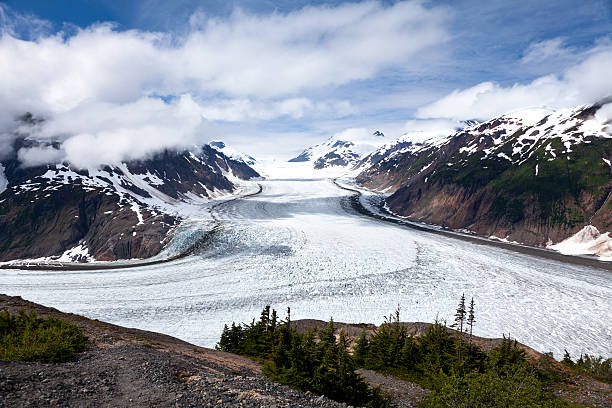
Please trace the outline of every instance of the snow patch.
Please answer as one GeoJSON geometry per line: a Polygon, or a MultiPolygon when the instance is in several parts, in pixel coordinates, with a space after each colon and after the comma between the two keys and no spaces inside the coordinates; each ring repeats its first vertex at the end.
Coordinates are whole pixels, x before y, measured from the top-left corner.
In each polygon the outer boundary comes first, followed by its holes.
{"type": "Polygon", "coordinates": [[[212,148],[222,153],[227,157],[237,161],[243,162],[249,165],[253,165],[256,163],[256,159],[251,156],[234,149],[228,146],[222,141],[212,141],[208,143],[212,148]]]}
{"type": "Polygon", "coordinates": [[[587,225],[575,234],[568,238],[556,244],[547,246],[551,249],[555,250],[567,255],[594,255],[606,260],[612,260],[612,238],[609,232],[601,234],[597,228],[591,225],[587,225]]]}
{"type": "Polygon", "coordinates": [[[95,261],[95,259],[90,255],[88,250],[86,244],[82,243],[70,249],[65,251],[62,255],[56,258],[51,256],[50,260],[62,262],[86,262],[95,261]]]}

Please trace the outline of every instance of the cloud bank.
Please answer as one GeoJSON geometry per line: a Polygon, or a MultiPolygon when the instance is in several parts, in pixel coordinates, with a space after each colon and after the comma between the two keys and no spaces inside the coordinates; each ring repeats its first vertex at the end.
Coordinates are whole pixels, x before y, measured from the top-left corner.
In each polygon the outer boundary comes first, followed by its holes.
{"type": "MultiPolygon", "coordinates": [[[[192,16],[190,29],[180,36],[162,33],[133,30],[121,31],[111,24],[99,24],[69,33],[61,32],[51,35],[40,32],[33,38],[23,39],[15,32],[4,7],[0,15],[3,26],[0,47],[0,147],[5,152],[12,142],[16,116],[30,112],[48,119],[36,128],[37,137],[60,140],[65,158],[78,166],[95,166],[108,161],[140,157],[165,147],[172,147],[202,138],[202,130],[208,120],[219,121],[268,120],[284,116],[299,118],[322,111],[344,114],[352,110],[347,101],[312,100],[307,94],[370,78],[387,69],[408,66],[418,53],[444,42],[449,38],[443,26],[448,17],[447,9],[423,6],[419,1],[400,2],[390,6],[372,1],[332,6],[309,7],[285,14],[254,15],[237,10],[229,18],[221,19],[198,14],[192,16]]],[[[57,158],[57,152],[31,151],[20,153],[20,157],[30,165],[57,158]]],[[[32,16],[18,16],[20,23],[32,18],[31,26],[45,26],[32,16]]]]}
{"type": "MultiPolygon", "coordinates": [[[[592,103],[612,95],[612,81],[610,75],[612,64],[612,43],[603,42],[577,57],[581,62],[572,65],[559,76],[555,75],[542,76],[526,84],[515,84],[511,86],[502,86],[494,82],[483,82],[467,89],[457,90],[436,101],[417,110],[416,117],[425,118],[479,119],[484,120],[516,109],[534,106],[542,106],[557,108],[592,103]]],[[[562,56],[566,58],[569,51],[561,49],[561,41],[549,41],[530,46],[522,61],[528,63],[538,60],[562,56]]]]}

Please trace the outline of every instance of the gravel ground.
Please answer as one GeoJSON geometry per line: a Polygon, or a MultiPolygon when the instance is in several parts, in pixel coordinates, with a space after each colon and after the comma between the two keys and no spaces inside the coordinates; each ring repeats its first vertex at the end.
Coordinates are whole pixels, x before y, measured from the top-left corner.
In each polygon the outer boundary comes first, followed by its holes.
{"type": "Polygon", "coordinates": [[[61,364],[49,364],[0,362],[0,392],[4,397],[0,402],[1,407],[42,406],[125,407],[143,406],[178,407],[236,406],[251,407],[273,406],[277,407],[288,406],[316,407],[325,406],[342,406],[323,397],[307,395],[267,381],[261,374],[247,369],[239,370],[173,352],[159,351],[143,345],[125,345],[117,347],[94,348],[79,355],[77,361],[61,364]]]}
{"type": "Polygon", "coordinates": [[[90,342],[86,351],[78,354],[74,361],[60,364],[50,364],[0,361],[0,407],[64,406],[77,407],[143,407],[147,406],[166,407],[347,407],[326,398],[301,392],[270,382],[263,376],[259,365],[248,359],[235,355],[198,347],[169,336],[116,326],[61,312],[25,301],[21,298],[0,295],[0,310],[16,311],[23,308],[36,311],[40,316],[53,315],[80,325],[90,342]]]}

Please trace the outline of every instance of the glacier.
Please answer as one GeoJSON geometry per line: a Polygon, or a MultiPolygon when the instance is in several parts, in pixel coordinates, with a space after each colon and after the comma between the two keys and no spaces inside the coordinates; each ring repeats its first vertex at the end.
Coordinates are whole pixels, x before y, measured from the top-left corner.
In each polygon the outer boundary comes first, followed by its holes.
{"type": "Polygon", "coordinates": [[[361,215],[353,210],[347,198],[352,194],[335,186],[327,172],[305,172],[308,163],[274,163],[276,167],[262,170],[267,179],[253,182],[263,186],[260,195],[204,206],[177,230],[175,241],[187,240],[216,228],[208,242],[197,254],[165,263],[126,269],[82,271],[52,271],[0,270],[0,292],[119,325],[165,333],[202,346],[213,347],[225,323],[250,321],[268,303],[283,316],[290,305],[293,319],[310,318],[348,322],[369,322],[378,324],[399,306],[402,320],[432,322],[436,319],[451,323],[460,294],[474,299],[476,306],[475,335],[498,338],[506,334],[542,352],[552,352],[559,359],[566,348],[574,357],[584,352],[611,357],[612,351],[612,273],[607,270],[521,254],[508,249],[476,244],[408,228],[361,215]]]}

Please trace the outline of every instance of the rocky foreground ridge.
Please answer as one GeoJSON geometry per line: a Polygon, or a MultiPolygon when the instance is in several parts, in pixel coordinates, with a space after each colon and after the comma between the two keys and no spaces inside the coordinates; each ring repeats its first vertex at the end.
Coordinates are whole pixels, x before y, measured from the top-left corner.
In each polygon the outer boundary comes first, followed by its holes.
{"type": "MultiPolygon", "coordinates": [[[[357,166],[362,170],[356,181],[369,188],[392,193],[386,200],[386,207],[394,213],[416,221],[431,223],[459,230],[468,230],[487,237],[491,236],[536,246],[544,246],[560,242],[589,225],[603,233],[612,229],[612,122],[598,113],[604,103],[562,110],[528,109],[507,114],[462,129],[446,137],[413,143],[408,137],[391,143],[363,158],[357,166]]],[[[593,249],[592,254],[605,256],[612,251],[605,242],[603,247],[593,249]]]]}
{"type": "MultiPolygon", "coordinates": [[[[0,361],[0,407],[47,406],[81,406],[114,407],[149,406],[168,407],[235,407],[347,407],[325,397],[299,392],[272,382],[262,375],[262,366],[247,358],[215,350],[199,347],[166,335],[118,326],[59,311],[15,297],[0,294],[0,310],[15,313],[20,310],[33,311],[40,317],[56,317],[79,326],[88,340],[86,351],[77,354],[72,362],[52,364],[0,361]]],[[[392,395],[398,407],[415,407],[429,392],[416,384],[368,370],[359,370],[366,381],[392,395]]],[[[572,387],[556,391],[564,399],[589,406],[604,407],[612,399],[612,386],[587,377],[573,376],[571,380],[572,387]]],[[[376,329],[375,325],[335,323],[336,331],[344,330],[353,341],[364,330],[369,333],[376,329]]],[[[291,326],[302,332],[325,327],[328,323],[318,320],[296,320],[291,326]]],[[[431,325],[426,323],[400,323],[407,327],[409,334],[420,336],[431,325]]],[[[500,344],[501,339],[488,339],[474,336],[473,340],[486,351],[500,344]]],[[[542,355],[538,352],[522,344],[530,359],[535,360],[542,355]]]]}

